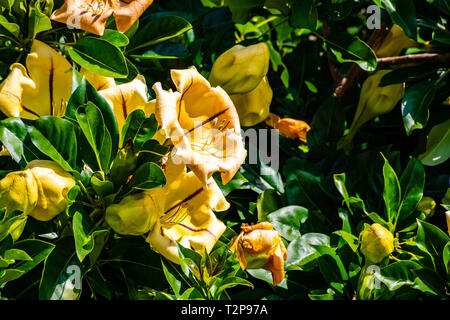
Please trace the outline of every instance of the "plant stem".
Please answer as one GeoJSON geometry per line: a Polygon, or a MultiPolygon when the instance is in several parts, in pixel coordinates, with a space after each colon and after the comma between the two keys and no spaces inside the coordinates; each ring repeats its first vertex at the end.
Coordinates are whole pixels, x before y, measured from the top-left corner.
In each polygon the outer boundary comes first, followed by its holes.
{"type": "Polygon", "coordinates": [[[415,54],[400,56],[380,58],[377,59],[377,69],[389,68],[393,66],[397,66],[407,64],[418,64],[425,63],[434,65],[438,65],[444,67],[450,67],[450,53],[441,54],[437,53],[425,53],[423,54],[415,54]]]}

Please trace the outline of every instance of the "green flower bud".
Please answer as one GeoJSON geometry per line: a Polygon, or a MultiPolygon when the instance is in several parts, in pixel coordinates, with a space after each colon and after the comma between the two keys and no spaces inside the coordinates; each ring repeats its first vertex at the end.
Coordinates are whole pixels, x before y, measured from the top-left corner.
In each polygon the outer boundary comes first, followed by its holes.
{"type": "Polygon", "coordinates": [[[394,248],[394,238],[391,232],[379,224],[375,223],[361,233],[361,252],[369,262],[375,264],[381,262],[384,258],[388,256],[393,252],[394,248]]]}
{"type": "Polygon", "coordinates": [[[426,216],[426,217],[430,218],[434,215],[436,203],[431,197],[424,196],[422,198],[417,206],[417,210],[424,213],[426,216]]]}

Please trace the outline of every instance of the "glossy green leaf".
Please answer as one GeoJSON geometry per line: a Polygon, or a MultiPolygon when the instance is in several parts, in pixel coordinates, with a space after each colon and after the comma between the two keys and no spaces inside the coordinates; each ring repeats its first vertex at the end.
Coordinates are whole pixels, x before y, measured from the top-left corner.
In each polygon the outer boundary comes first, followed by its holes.
{"type": "Polygon", "coordinates": [[[271,189],[267,189],[260,193],[257,199],[256,205],[257,209],[258,218],[258,222],[266,221],[268,215],[278,209],[282,206],[281,199],[280,195],[275,190],[271,189]]]}
{"type": "Polygon", "coordinates": [[[128,70],[125,58],[120,50],[115,45],[108,41],[100,38],[89,37],[85,37],[79,40],[78,40],[76,44],[68,50],[70,57],[81,66],[92,72],[106,77],[123,78],[127,77],[128,73],[128,70]]]}
{"type": "Polygon", "coordinates": [[[324,234],[316,233],[306,233],[301,236],[290,243],[287,248],[288,256],[285,266],[287,270],[301,270],[308,263],[318,258],[320,254],[316,250],[313,245],[318,245],[329,246],[330,240],[328,236],[324,234]]]}
{"type": "MultiPolygon", "coordinates": [[[[119,144],[119,130],[116,118],[112,108],[109,104],[96,90],[84,77],[74,91],[68,103],[65,116],[67,118],[76,121],[76,114],[78,107],[86,105],[89,101],[97,106],[101,112],[107,129],[111,137],[112,144],[111,153],[111,159],[114,159],[117,153],[119,144]]],[[[88,158],[85,152],[83,155],[87,160],[88,158]]]]}
{"type": "Polygon", "coordinates": [[[88,102],[86,105],[78,108],[76,114],[77,121],[95,155],[100,170],[105,172],[109,169],[112,144],[110,135],[108,130],[106,129],[101,111],[92,102],[88,102]]]}
{"type": "Polygon", "coordinates": [[[418,156],[419,160],[426,166],[433,166],[441,164],[448,160],[450,157],[450,119],[444,122],[437,125],[432,128],[427,137],[427,142],[426,149],[424,153],[418,156]]]}
{"type": "Polygon", "coordinates": [[[425,171],[423,165],[417,159],[413,158],[409,162],[406,168],[400,177],[400,183],[402,195],[401,198],[401,203],[398,211],[399,211],[398,221],[403,221],[411,215],[422,197],[425,183],[425,171]]]}
{"type": "Polygon", "coordinates": [[[45,262],[41,280],[39,286],[39,299],[44,300],[77,300],[81,294],[82,286],[82,278],[90,268],[89,264],[85,261],[80,263],[76,254],[74,239],[73,237],[64,237],[56,242],[56,246],[45,262]]]}
{"type": "Polygon", "coordinates": [[[404,31],[407,36],[416,39],[417,35],[416,13],[416,9],[413,0],[381,0],[385,8],[394,22],[400,26],[404,31]]]}
{"type": "Polygon", "coordinates": [[[385,211],[388,221],[392,223],[393,221],[397,220],[398,214],[398,210],[400,205],[401,197],[401,193],[400,184],[396,174],[394,170],[390,165],[387,159],[385,159],[385,163],[383,167],[384,186],[383,193],[383,197],[385,204],[385,211]]]}
{"type": "Polygon", "coordinates": [[[137,152],[140,151],[144,144],[153,137],[156,132],[158,128],[158,123],[154,114],[151,114],[148,118],[142,110],[136,110],[129,114],[122,130],[122,144],[129,140],[132,140],[134,146],[134,150],[137,152]]]}
{"type": "Polygon", "coordinates": [[[434,98],[436,89],[434,81],[431,79],[427,79],[427,80],[417,83],[407,89],[401,103],[401,107],[404,125],[407,135],[411,135],[412,131],[416,129],[420,129],[424,128],[428,121],[429,116],[429,112],[428,108],[434,98]]]}
{"type": "Polygon", "coordinates": [[[298,206],[288,206],[277,210],[271,213],[267,217],[268,221],[271,222],[274,227],[283,237],[289,241],[292,241],[301,236],[300,232],[300,228],[303,223],[307,220],[308,216],[308,209],[298,206]]]}
{"type": "Polygon", "coordinates": [[[141,26],[140,30],[136,34],[131,40],[129,52],[144,48],[178,36],[191,29],[192,25],[188,21],[181,17],[177,16],[164,16],[157,18],[150,21],[145,25],[141,26]]]}
{"type": "Polygon", "coordinates": [[[149,162],[145,163],[138,168],[135,173],[134,176],[129,183],[130,187],[137,190],[148,190],[163,187],[166,183],[166,179],[164,174],[162,170],[159,166],[154,163],[149,162]]]}
{"type": "Polygon", "coordinates": [[[356,36],[352,36],[346,33],[334,33],[323,39],[327,48],[333,55],[336,60],[341,63],[352,62],[356,62],[364,71],[374,71],[377,66],[376,56],[372,49],[363,41],[356,36]]]}
{"type": "Polygon", "coordinates": [[[105,40],[111,43],[117,47],[121,47],[126,46],[129,44],[129,40],[127,36],[124,34],[118,31],[110,29],[106,29],[104,33],[100,38],[100,39],[105,40]]]}
{"type": "Polygon", "coordinates": [[[298,0],[293,3],[292,8],[292,13],[290,17],[290,23],[293,27],[298,28],[304,28],[309,29],[315,31],[318,18],[318,13],[316,5],[314,0],[308,0],[298,1],[298,0]]]}

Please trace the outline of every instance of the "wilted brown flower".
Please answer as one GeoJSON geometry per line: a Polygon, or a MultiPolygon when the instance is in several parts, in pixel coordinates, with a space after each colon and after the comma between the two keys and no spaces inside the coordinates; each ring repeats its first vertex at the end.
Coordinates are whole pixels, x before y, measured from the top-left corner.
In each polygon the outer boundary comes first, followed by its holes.
{"type": "Polygon", "coordinates": [[[268,222],[262,222],[254,225],[242,224],[241,228],[241,232],[234,240],[230,249],[233,253],[235,250],[242,269],[257,269],[262,268],[271,271],[274,286],[278,285],[284,278],[284,262],[287,258],[287,251],[278,232],[274,230],[272,225],[268,222]]]}

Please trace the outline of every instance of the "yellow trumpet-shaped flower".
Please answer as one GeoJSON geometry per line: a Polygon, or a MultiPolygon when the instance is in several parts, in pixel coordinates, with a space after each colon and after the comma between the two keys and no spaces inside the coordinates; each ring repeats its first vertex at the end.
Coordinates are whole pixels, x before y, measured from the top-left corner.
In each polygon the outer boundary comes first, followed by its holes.
{"type": "MultiPolygon", "coordinates": [[[[154,104],[147,101],[147,88],[145,78],[141,75],[139,75],[131,82],[118,85],[112,85],[107,78],[103,78],[104,83],[108,88],[98,91],[100,95],[104,97],[107,102],[109,103],[113,110],[117,120],[119,129],[121,131],[128,115],[132,112],[138,109],[143,110],[147,115],[154,112],[154,104]]],[[[91,80],[98,85],[102,78],[98,77],[94,79],[91,75],[91,80]]]]}
{"type": "Polygon", "coordinates": [[[103,35],[108,19],[114,14],[117,30],[121,32],[126,32],[137,20],[152,3],[154,0],[65,0],[63,6],[53,12],[50,19],[66,24],[71,27],[84,30],[99,35],[103,35]]]}
{"type": "Polygon", "coordinates": [[[229,94],[241,94],[250,92],[257,87],[268,72],[270,54],[269,49],[265,43],[260,43],[246,47],[240,45],[236,45],[219,56],[215,61],[208,79],[212,86],[220,86],[229,94]]]}
{"type": "Polygon", "coordinates": [[[5,176],[0,182],[0,207],[5,208],[9,211],[19,210],[41,221],[47,221],[52,219],[67,208],[68,204],[67,194],[75,184],[75,182],[71,175],[63,170],[59,165],[52,161],[46,160],[33,160],[27,165],[23,171],[12,172],[5,176]]]}
{"type": "Polygon", "coordinates": [[[147,191],[147,193],[157,201],[160,209],[159,218],[154,227],[149,233],[146,241],[150,244],[152,248],[173,262],[179,263],[178,252],[175,241],[202,254],[205,249],[209,253],[226,228],[222,222],[217,219],[213,211],[224,211],[229,208],[229,204],[224,197],[220,189],[212,178],[208,182],[208,186],[206,190],[192,171],[186,172],[185,165],[176,165],[169,160],[165,170],[167,182],[164,188],[147,191]]]}
{"type": "Polygon", "coordinates": [[[390,30],[379,49],[377,50],[376,55],[381,58],[383,57],[398,56],[402,50],[408,48],[413,47],[417,44],[415,41],[407,36],[406,35],[401,27],[395,24],[394,23],[390,30]]]}
{"type": "Polygon", "coordinates": [[[284,278],[284,262],[287,258],[287,251],[278,232],[274,230],[272,225],[268,222],[264,222],[253,225],[243,224],[241,227],[242,231],[234,240],[230,249],[233,253],[235,250],[242,269],[258,269],[262,268],[271,271],[274,286],[278,285],[284,278]]]}
{"type": "Polygon", "coordinates": [[[0,86],[0,110],[8,116],[15,117],[19,116],[28,119],[34,119],[45,115],[63,116],[71,94],[72,75],[71,70],[72,67],[66,59],[56,51],[41,41],[34,40],[31,50],[26,59],[26,68],[22,65],[18,63],[12,64],[10,74],[0,86]]]}
{"type": "Polygon", "coordinates": [[[221,87],[212,87],[206,79],[199,74],[195,67],[184,70],[172,70],[171,75],[178,91],[174,92],[163,90],[159,82],[152,86],[157,95],[155,109],[155,114],[163,132],[167,138],[170,138],[175,147],[172,153],[174,161],[185,163],[193,171],[206,187],[207,182],[214,172],[220,171],[224,185],[230,181],[246,158],[246,151],[243,145],[238,114],[230,98],[221,87]]]}
{"type": "Polygon", "coordinates": [[[254,89],[248,93],[229,95],[235,106],[239,116],[241,125],[246,126],[253,126],[265,120],[269,114],[271,101],[272,101],[273,93],[268,81],[267,77],[264,77],[255,89],[254,89]]]}

